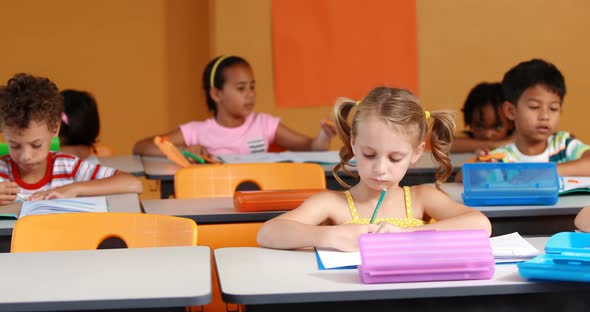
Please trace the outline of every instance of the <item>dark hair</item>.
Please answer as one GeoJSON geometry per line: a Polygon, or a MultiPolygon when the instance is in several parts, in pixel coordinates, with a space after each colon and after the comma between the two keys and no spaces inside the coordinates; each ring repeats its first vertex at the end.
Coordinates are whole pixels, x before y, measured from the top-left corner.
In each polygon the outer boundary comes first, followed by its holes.
{"type": "Polygon", "coordinates": [[[532,60],[520,63],[508,71],[504,76],[502,83],[504,93],[506,100],[516,105],[520,97],[525,90],[540,84],[546,87],[552,92],[556,93],[562,101],[566,93],[566,89],[564,77],[554,64],[539,59],[532,59],[532,60]]]}
{"type": "Polygon", "coordinates": [[[89,93],[84,91],[70,90],[63,90],[61,93],[64,99],[64,113],[67,118],[67,123],[63,120],[60,130],[59,135],[62,145],[82,145],[91,146],[95,144],[100,130],[100,121],[96,102],[93,96],[89,93]]]}
{"type": "Polygon", "coordinates": [[[492,83],[482,82],[475,86],[469,93],[462,109],[464,116],[464,121],[465,125],[471,125],[472,121],[472,116],[475,111],[479,111],[481,116],[481,109],[490,103],[495,108],[497,120],[500,120],[499,113],[505,100],[501,83],[492,83]]]}
{"type": "Polygon", "coordinates": [[[54,131],[63,110],[63,98],[58,92],[57,86],[47,78],[37,77],[24,73],[20,73],[8,80],[7,85],[0,88],[0,127],[15,127],[20,129],[24,129],[28,128],[31,121],[42,122],[46,122],[49,129],[54,131]]]}
{"type": "Polygon", "coordinates": [[[205,93],[207,106],[209,111],[212,111],[216,116],[217,110],[217,104],[210,95],[211,83],[211,72],[214,66],[217,65],[215,69],[213,80],[214,87],[218,89],[222,89],[226,79],[225,77],[224,70],[235,65],[242,64],[249,66],[251,65],[244,59],[240,57],[236,56],[219,56],[208,63],[203,73],[202,79],[202,83],[203,89],[205,93]],[[221,62],[217,63],[218,59],[221,62]]]}
{"type": "Polygon", "coordinates": [[[334,177],[343,187],[351,187],[338,176],[337,171],[341,169],[348,175],[355,176],[346,167],[354,156],[351,144],[351,136],[356,136],[359,126],[368,116],[373,114],[381,118],[396,129],[407,135],[414,135],[416,145],[425,141],[426,135],[430,134],[432,156],[440,165],[435,174],[436,186],[440,191],[440,185],[452,174],[452,165],[449,157],[449,153],[453,138],[453,132],[455,127],[454,114],[448,111],[430,111],[428,116],[432,119],[430,133],[428,130],[427,117],[416,96],[408,90],[384,87],[376,87],[361,101],[357,102],[347,98],[339,98],[336,102],[334,108],[335,122],[338,134],[343,143],[339,153],[341,160],[333,169],[334,177]],[[353,116],[352,123],[348,122],[348,118],[353,108],[357,108],[353,116]]]}

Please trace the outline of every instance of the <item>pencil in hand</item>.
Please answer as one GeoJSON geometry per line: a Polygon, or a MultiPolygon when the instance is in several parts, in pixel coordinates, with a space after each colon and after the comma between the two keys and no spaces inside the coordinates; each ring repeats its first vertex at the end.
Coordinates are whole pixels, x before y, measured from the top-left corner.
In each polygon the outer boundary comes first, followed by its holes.
{"type": "Polygon", "coordinates": [[[381,193],[376,206],[370,220],[370,223],[373,224],[376,217],[381,206],[387,191],[388,190],[384,189],[381,192],[381,193]]]}
{"type": "Polygon", "coordinates": [[[183,150],[182,153],[183,156],[190,158],[196,161],[201,164],[204,164],[205,162],[205,160],[199,156],[190,152],[186,150],[183,150]]]}

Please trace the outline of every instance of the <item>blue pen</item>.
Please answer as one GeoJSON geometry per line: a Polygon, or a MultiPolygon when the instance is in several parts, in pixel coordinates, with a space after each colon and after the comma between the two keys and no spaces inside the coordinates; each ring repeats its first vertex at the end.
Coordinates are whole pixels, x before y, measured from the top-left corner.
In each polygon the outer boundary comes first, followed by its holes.
{"type": "Polygon", "coordinates": [[[371,217],[370,221],[371,225],[373,223],[380,208],[384,199],[385,195],[387,191],[386,189],[383,189],[378,200],[377,204],[371,217]]]}

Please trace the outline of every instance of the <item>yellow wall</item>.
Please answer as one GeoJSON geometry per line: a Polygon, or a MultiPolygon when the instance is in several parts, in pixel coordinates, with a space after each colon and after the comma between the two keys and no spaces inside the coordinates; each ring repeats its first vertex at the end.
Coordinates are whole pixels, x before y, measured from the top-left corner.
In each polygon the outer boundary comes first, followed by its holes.
{"type": "Polygon", "coordinates": [[[419,56],[419,76],[420,96],[427,106],[436,108],[451,107],[460,108],[470,88],[482,80],[501,80],[505,71],[522,61],[534,58],[542,58],[556,64],[566,79],[567,92],[564,102],[564,111],[560,123],[560,128],[572,132],[587,143],[590,143],[590,133],[587,120],[590,109],[588,99],[590,63],[588,59],[590,52],[590,41],[586,40],[590,22],[586,15],[590,8],[590,2],[578,0],[554,1],[529,0],[513,1],[507,0],[485,1],[457,0],[449,1],[417,0],[419,56]]]}
{"type": "MultiPolygon", "coordinates": [[[[504,0],[489,1],[455,0],[451,1],[417,0],[419,91],[423,104],[430,109],[449,108],[459,110],[470,88],[482,80],[501,80],[504,72],[521,61],[536,57],[544,58],[555,63],[565,76],[568,89],[560,128],[569,130],[585,141],[590,143],[590,134],[584,126],[590,109],[584,91],[589,89],[586,75],[590,70],[590,64],[587,60],[590,51],[590,42],[585,40],[590,21],[584,14],[590,10],[590,3],[581,0],[553,1],[529,0],[518,1],[504,0]]],[[[274,107],[270,26],[270,0],[241,1],[231,0],[215,0],[210,17],[213,30],[211,40],[212,54],[236,54],[246,57],[254,66],[258,92],[257,109],[281,116],[287,125],[310,135],[315,135],[319,127],[317,121],[330,113],[330,107],[286,109],[274,107]]],[[[458,127],[462,127],[462,115],[458,114],[458,127]]]]}
{"type": "MultiPolygon", "coordinates": [[[[258,83],[257,109],[282,117],[285,124],[308,135],[317,135],[320,119],[331,115],[330,106],[315,108],[276,108],[274,102],[270,24],[270,0],[173,0],[107,0],[95,1],[55,0],[50,1],[36,0],[10,1],[1,0],[0,26],[3,30],[0,73],[0,84],[17,72],[26,72],[49,77],[61,88],[89,89],[97,97],[102,121],[102,141],[114,147],[116,154],[126,154],[138,138],[166,131],[185,121],[205,118],[207,114],[201,89],[201,72],[209,59],[220,54],[233,54],[243,56],[252,63],[258,83]]],[[[568,88],[561,128],[570,130],[589,143],[590,135],[584,127],[590,108],[585,106],[587,85],[586,73],[590,71],[590,62],[586,61],[590,46],[585,33],[590,27],[590,20],[583,15],[590,10],[590,3],[579,0],[552,1],[532,0],[513,1],[507,0],[486,1],[456,0],[451,1],[417,0],[419,68],[419,94],[426,107],[459,109],[469,89],[481,80],[499,80],[507,69],[520,61],[539,56],[556,63],[565,75],[568,88]]]]}
{"type": "Polygon", "coordinates": [[[270,0],[239,1],[233,0],[216,0],[212,2],[210,19],[212,32],[210,44],[212,55],[230,54],[242,56],[251,63],[255,74],[257,93],[256,110],[266,112],[281,117],[283,121],[288,127],[311,136],[317,135],[320,127],[320,122],[322,118],[331,116],[331,107],[327,106],[316,108],[276,108],[274,102],[274,91],[271,44],[271,31],[270,0]]]}
{"type": "Polygon", "coordinates": [[[187,0],[115,0],[87,1],[65,0],[27,0],[23,1],[3,1],[0,10],[0,27],[3,31],[0,53],[0,83],[4,84],[16,72],[27,72],[52,79],[61,88],[87,89],[97,97],[101,120],[101,141],[113,147],[117,154],[130,154],[132,144],[141,137],[168,130],[178,123],[205,116],[205,111],[200,90],[200,72],[209,57],[208,42],[208,2],[187,0]]]}

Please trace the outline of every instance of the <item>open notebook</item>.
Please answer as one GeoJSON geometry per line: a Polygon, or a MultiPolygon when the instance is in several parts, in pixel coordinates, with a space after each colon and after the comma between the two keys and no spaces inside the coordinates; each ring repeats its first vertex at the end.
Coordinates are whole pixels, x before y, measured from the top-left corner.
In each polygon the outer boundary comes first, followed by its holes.
{"type": "Polygon", "coordinates": [[[5,209],[0,209],[0,218],[8,218],[15,219],[29,215],[36,215],[58,213],[81,212],[107,212],[108,208],[107,201],[105,196],[96,196],[94,197],[84,197],[64,199],[41,200],[37,201],[26,201],[22,203],[22,205],[15,204],[5,207],[5,209]]]}
{"type": "Polygon", "coordinates": [[[559,195],[572,193],[579,192],[590,192],[590,177],[565,176],[560,176],[559,180],[560,182],[559,195]]]}
{"type": "MultiPolygon", "coordinates": [[[[496,263],[513,263],[525,261],[541,254],[538,250],[516,232],[510,234],[499,236],[489,238],[496,263]]],[[[316,258],[318,265],[318,269],[322,270],[339,269],[352,269],[361,264],[360,252],[343,252],[331,249],[316,248],[316,258]]]]}

